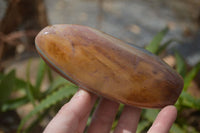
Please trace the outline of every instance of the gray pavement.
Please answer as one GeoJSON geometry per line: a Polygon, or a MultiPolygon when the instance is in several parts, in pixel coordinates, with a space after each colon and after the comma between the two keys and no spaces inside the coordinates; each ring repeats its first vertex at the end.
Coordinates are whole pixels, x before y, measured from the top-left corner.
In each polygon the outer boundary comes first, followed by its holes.
{"type": "Polygon", "coordinates": [[[112,35],[118,38],[133,44],[143,47],[148,44],[155,34],[168,25],[170,27],[170,31],[164,40],[171,38],[175,38],[184,42],[181,44],[174,43],[169,47],[177,48],[180,53],[185,57],[189,64],[193,65],[200,61],[200,35],[198,32],[198,27],[194,21],[198,14],[198,10],[200,6],[200,2],[197,1],[193,3],[186,0],[181,1],[179,0],[170,0],[166,1],[154,0],[56,0],[45,0],[47,8],[50,24],[60,24],[64,23],[71,24],[79,24],[89,26],[95,28],[112,35]],[[188,35],[187,32],[191,33],[193,35],[188,35]]]}
{"type": "MultiPolygon", "coordinates": [[[[189,64],[193,65],[200,61],[200,34],[199,26],[197,22],[198,15],[200,19],[200,0],[169,0],[165,1],[161,0],[45,0],[49,22],[51,24],[79,24],[89,26],[100,30],[118,38],[133,44],[143,47],[148,44],[155,34],[168,25],[171,28],[165,39],[174,38],[181,40],[183,42],[178,44],[176,43],[171,44],[169,48],[169,53],[172,48],[176,48],[182,54],[189,64]]],[[[0,0],[0,19],[1,19],[5,10],[6,3],[2,0],[0,0]]]]}

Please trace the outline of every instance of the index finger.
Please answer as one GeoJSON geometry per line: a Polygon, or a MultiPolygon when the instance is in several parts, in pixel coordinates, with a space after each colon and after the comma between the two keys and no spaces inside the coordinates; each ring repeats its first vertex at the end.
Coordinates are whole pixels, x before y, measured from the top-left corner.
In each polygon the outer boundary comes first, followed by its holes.
{"type": "Polygon", "coordinates": [[[84,119],[86,119],[88,116],[97,98],[97,96],[91,93],[81,89],[79,89],[77,93],[73,96],[71,100],[62,107],[58,113],[51,121],[46,128],[44,132],[45,133],[69,133],[67,132],[73,133],[77,132],[79,130],[84,130],[81,128],[85,126],[82,125],[87,123],[86,122],[84,119]]]}
{"type": "Polygon", "coordinates": [[[177,111],[175,106],[171,105],[169,105],[165,107],[161,110],[153,124],[149,130],[148,133],[168,133],[173,123],[176,119],[177,115],[177,111]]]}

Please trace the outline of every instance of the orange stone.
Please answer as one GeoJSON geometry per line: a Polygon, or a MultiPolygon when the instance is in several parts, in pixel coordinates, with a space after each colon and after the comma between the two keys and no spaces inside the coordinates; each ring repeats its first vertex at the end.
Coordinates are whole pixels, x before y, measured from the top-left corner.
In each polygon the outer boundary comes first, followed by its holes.
{"type": "Polygon", "coordinates": [[[55,25],[47,27],[38,34],[36,38],[36,47],[38,52],[45,61],[56,71],[64,77],[80,87],[103,97],[119,102],[132,106],[143,108],[161,108],[167,105],[171,105],[175,103],[179,96],[183,87],[183,81],[180,75],[158,57],[147,51],[134,45],[130,45],[116,38],[89,27],[77,25],[69,25],[55,25]]]}

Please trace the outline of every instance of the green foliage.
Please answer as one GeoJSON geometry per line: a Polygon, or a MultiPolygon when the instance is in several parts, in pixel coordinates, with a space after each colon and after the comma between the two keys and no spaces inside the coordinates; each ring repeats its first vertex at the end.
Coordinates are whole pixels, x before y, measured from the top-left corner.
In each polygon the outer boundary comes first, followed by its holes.
{"type": "Polygon", "coordinates": [[[55,104],[61,100],[72,95],[76,92],[77,88],[78,87],[72,84],[69,85],[65,86],[56,91],[49,95],[40,102],[27,116],[23,118],[18,129],[18,132],[20,132],[23,126],[29,119],[35,115],[39,114],[40,112],[45,110],[45,109],[50,107],[50,106],[55,104]]]}
{"type": "Polygon", "coordinates": [[[189,71],[184,78],[184,90],[188,90],[187,89],[189,86],[192,80],[193,80],[200,70],[200,61],[199,63],[195,65],[192,69],[192,70],[189,71]]]}
{"type": "Polygon", "coordinates": [[[157,109],[147,109],[146,111],[145,109],[144,115],[144,119],[145,117],[148,121],[153,122],[154,121],[156,117],[159,112],[159,110],[157,109]]]}
{"type": "Polygon", "coordinates": [[[198,99],[194,97],[187,92],[188,87],[189,87],[192,80],[193,80],[200,70],[200,63],[198,63],[189,71],[187,71],[186,66],[186,64],[182,56],[177,52],[175,53],[176,55],[176,60],[177,62],[176,69],[179,74],[182,75],[182,76],[184,80],[184,87],[179,99],[177,102],[176,106],[177,106],[180,111],[181,109],[182,111],[183,107],[189,108],[192,108],[200,110],[200,99],[198,99]]]}
{"type": "Polygon", "coordinates": [[[141,120],[143,121],[139,122],[136,133],[141,133],[141,132],[146,130],[148,126],[149,127],[151,124],[151,122],[147,120],[141,120]]]}
{"type": "Polygon", "coordinates": [[[181,104],[181,106],[188,107],[186,108],[191,108],[200,110],[200,99],[198,99],[189,94],[188,92],[184,91],[183,91],[180,96],[181,104]]]}
{"type": "MultiPolygon", "coordinates": [[[[184,58],[176,51],[175,50],[176,66],[176,71],[183,77],[184,83],[184,87],[182,92],[176,104],[176,106],[178,110],[178,112],[182,112],[185,109],[190,108],[198,110],[200,110],[200,99],[198,99],[193,96],[187,92],[188,87],[189,87],[191,82],[200,71],[200,62],[195,65],[190,71],[187,71],[186,64],[184,58]]],[[[178,42],[176,41],[178,40],[174,39],[169,40],[162,44],[161,43],[168,30],[169,29],[165,28],[155,36],[149,45],[147,45],[146,49],[153,53],[158,55],[159,54],[164,50],[165,50],[168,45],[174,41],[178,42]]],[[[178,122],[180,118],[177,118],[177,122],[173,125],[170,131],[170,133],[186,133],[189,127],[191,130],[191,127],[185,123],[178,123],[178,122]]],[[[147,120],[147,121],[152,123],[158,113],[157,110],[145,110],[146,114],[145,112],[143,116],[142,114],[142,119],[147,120]]],[[[191,131],[195,133],[198,132],[194,129],[196,128],[192,128],[193,131],[191,131]]],[[[147,123],[145,120],[144,123],[147,123]]],[[[145,125],[148,126],[148,124],[145,125]]]]}
{"type": "Polygon", "coordinates": [[[1,74],[0,85],[0,112],[4,112],[9,110],[13,110],[17,108],[22,105],[26,104],[29,101],[27,96],[24,96],[19,98],[11,99],[10,96],[12,92],[24,90],[27,86],[27,85],[26,81],[20,79],[15,76],[15,70],[13,70],[8,73],[9,74],[1,74]]]}
{"type": "Polygon", "coordinates": [[[16,98],[17,99],[12,99],[7,101],[2,105],[1,110],[2,111],[4,112],[9,110],[13,110],[29,102],[28,98],[25,96],[24,97],[16,98]]]}
{"type": "Polygon", "coordinates": [[[10,72],[6,75],[4,77],[3,75],[0,81],[0,105],[1,105],[6,101],[8,100],[12,91],[14,87],[14,81],[15,83],[14,77],[15,79],[15,72],[14,70],[10,72]]]}
{"type": "Polygon", "coordinates": [[[186,71],[186,64],[183,57],[176,51],[175,50],[176,64],[176,71],[183,77],[185,77],[186,71]]]}
{"type": "MultiPolygon", "coordinates": [[[[167,26],[166,28],[165,28],[156,35],[152,40],[149,45],[146,46],[146,49],[151,52],[153,53],[157,53],[160,47],[161,42],[166,34],[167,34],[168,30],[169,30],[167,26]]],[[[169,43],[171,42],[169,42],[166,44],[165,43],[165,48],[168,44],[169,43]]]]}
{"type": "Polygon", "coordinates": [[[173,124],[173,125],[171,129],[170,133],[184,133],[185,132],[183,128],[182,128],[177,124],[173,124]]]}
{"type": "MultiPolygon", "coordinates": [[[[31,103],[34,107],[32,111],[26,116],[22,119],[18,129],[18,133],[23,132],[29,132],[34,126],[39,124],[44,118],[48,116],[50,111],[54,113],[56,106],[64,100],[68,101],[71,97],[77,90],[77,86],[73,85],[72,83],[61,77],[53,78],[52,74],[49,67],[41,59],[39,66],[37,70],[37,75],[35,81],[35,83],[31,83],[30,80],[31,72],[30,74],[31,60],[30,60],[27,66],[26,73],[26,79],[24,80],[19,78],[15,76],[15,71],[13,70],[6,74],[0,74],[0,113],[11,110],[15,110],[20,107],[26,104],[31,103]],[[46,91],[41,91],[41,87],[43,83],[45,75],[49,79],[50,85],[44,90],[46,91]],[[13,92],[21,93],[22,95],[18,97],[10,97],[13,92]],[[24,124],[28,122],[28,120],[30,124],[24,129],[24,124]],[[29,120],[34,117],[34,120],[29,120]]],[[[200,70],[200,62],[196,65],[190,70],[188,72],[184,58],[175,50],[176,66],[176,71],[183,77],[184,83],[184,88],[176,104],[179,114],[185,109],[191,108],[196,110],[200,110],[200,99],[196,98],[189,94],[187,90],[191,83],[194,79],[197,74],[200,70]]],[[[162,53],[166,48],[169,45],[173,42],[177,42],[177,39],[170,39],[164,42],[162,41],[168,32],[169,29],[166,27],[157,34],[150,43],[146,47],[146,49],[153,53],[158,55],[162,53]]],[[[137,133],[146,132],[152,124],[160,110],[156,109],[143,109],[140,122],[138,125],[137,133]]],[[[187,123],[178,117],[177,120],[170,130],[170,133],[184,133],[189,132],[188,129],[192,130],[192,132],[197,133],[194,127],[187,125],[187,123]]],[[[116,119],[113,124],[112,129],[116,127],[118,120],[123,109],[123,105],[121,103],[119,110],[116,116],[116,119]]],[[[87,125],[91,122],[91,116],[90,115],[87,125]]],[[[92,113],[96,107],[96,103],[95,106],[92,113]]]]}
{"type": "Polygon", "coordinates": [[[42,60],[41,59],[39,66],[36,79],[35,88],[35,93],[38,94],[39,94],[40,89],[42,82],[44,78],[45,72],[46,69],[47,71],[47,66],[46,66],[44,61],[42,60]]]}
{"type": "Polygon", "coordinates": [[[31,103],[34,107],[34,108],[27,116],[22,119],[18,129],[18,132],[28,132],[44,118],[49,114],[47,113],[53,106],[57,106],[57,103],[65,99],[70,99],[72,95],[76,92],[77,88],[78,87],[65,79],[60,77],[53,79],[51,72],[49,68],[44,62],[45,61],[41,60],[39,65],[35,82],[33,85],[30,81],[30,75],[31,77],[30,69],[32,61],[30,60],[27,66],[26,71],[26,80],[24,80],[20,79],[15,76],[15,71],[13,70],[7,74],[0,74],[0,111],[3,112],[11,110],[14,110],[28,103],[31,103]],[[41,86],[45,76],[45,74],[47,75],[50,82],[49,88],[48,86],[45,91],[41,91],[41,86]],[[24,94],[20,97],[12,98],[10,96],[12,92],[18,92],[24,94]],[[23,130],[22,129],[25,123],[31,119],[32,117],[36,118],[23,130]]]}

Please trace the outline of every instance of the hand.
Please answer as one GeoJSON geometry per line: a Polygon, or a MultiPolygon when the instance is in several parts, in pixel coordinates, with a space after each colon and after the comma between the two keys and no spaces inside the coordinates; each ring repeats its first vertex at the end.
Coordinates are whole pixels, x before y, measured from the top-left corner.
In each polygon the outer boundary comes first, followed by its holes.
{"type": "MultiPolygon", "coordinates": [[[[54,118],[53,118],[44,131],[44,133],[83,133],[90,113],[93,106],[97,98],[97,96],[88,92],[84,90],[80,89],[73,97],[70,101],[63,106],[54,118]]],[[[118,110],[119,105],[120,104],[106,99],[101,99],[101,100],[96,110],[93,115],[91,123],[87,130],[88,133],[109,133],[116,114],[118,110]]],[[[123,110],[114,133],[131,133],[136,132],[137,126],[140,116],[141,109],[134,107],[125,106],[123,110]]],[[[176,108],[173,105],[167,106],[161,110],[153,124],[147,133],[168,133],[172,125],[176,118],[177,112],[176,108]]]]}

